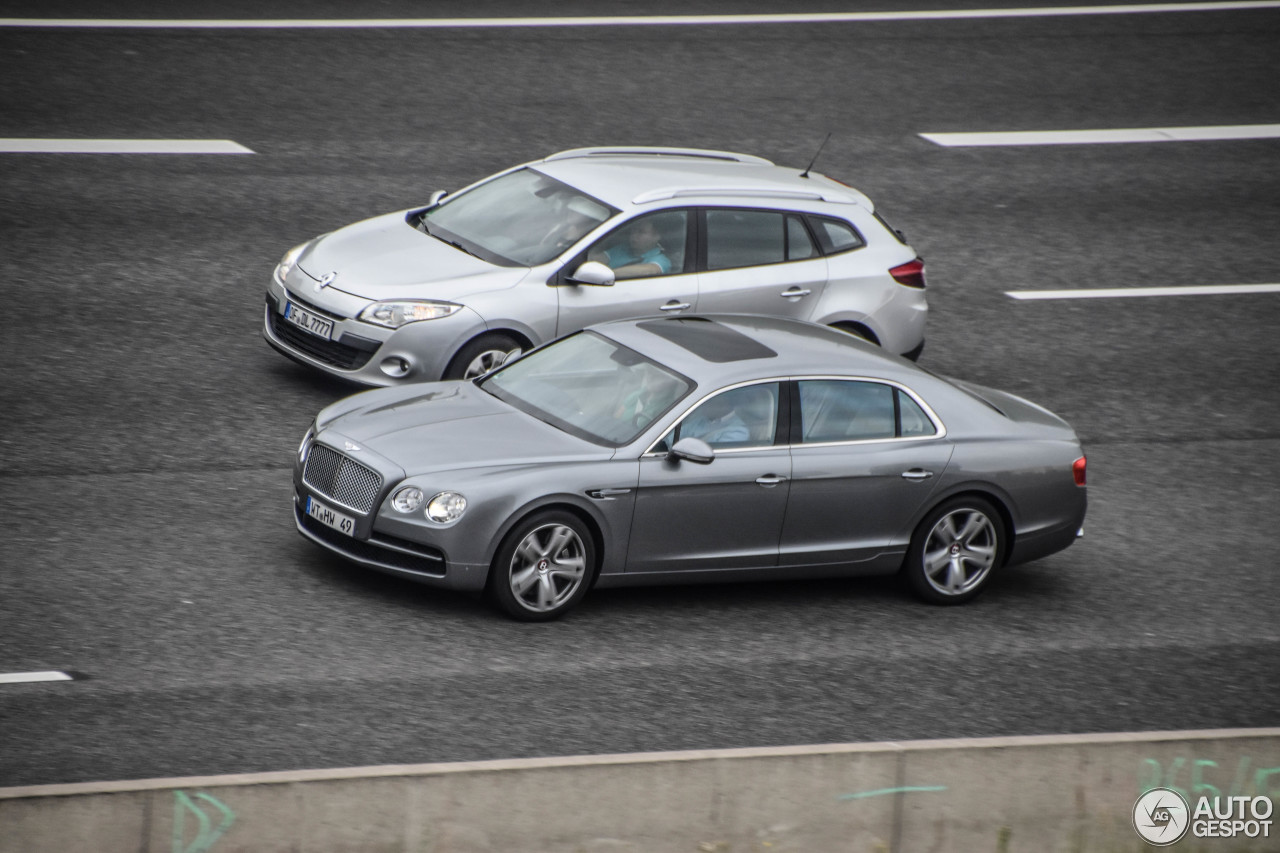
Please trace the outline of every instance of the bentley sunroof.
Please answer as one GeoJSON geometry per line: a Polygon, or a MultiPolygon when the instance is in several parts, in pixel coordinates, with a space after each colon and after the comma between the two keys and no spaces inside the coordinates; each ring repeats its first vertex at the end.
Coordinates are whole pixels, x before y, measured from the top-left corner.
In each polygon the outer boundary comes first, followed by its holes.
{"type": "Polygon", "coordinates": [[[777,353],[768,347],[732,328],[726,326],[709,319],[692,317],[651,320],[638,323],[637,327],[657,335],[707,361],[715,363],[723,363],[776,357],[777,353]]]}

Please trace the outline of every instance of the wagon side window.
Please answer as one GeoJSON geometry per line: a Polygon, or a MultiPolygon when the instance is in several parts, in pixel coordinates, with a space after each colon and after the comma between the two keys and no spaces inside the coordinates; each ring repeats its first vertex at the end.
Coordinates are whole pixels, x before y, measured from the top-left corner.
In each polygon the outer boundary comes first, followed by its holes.
{"type": "Polygon", "coordinates": [[[865,240],[850,223],[829,217],[809,216],[810,221],[813,226],[825,253],[829,255],[861,248],[866,245],[865,240]]]}

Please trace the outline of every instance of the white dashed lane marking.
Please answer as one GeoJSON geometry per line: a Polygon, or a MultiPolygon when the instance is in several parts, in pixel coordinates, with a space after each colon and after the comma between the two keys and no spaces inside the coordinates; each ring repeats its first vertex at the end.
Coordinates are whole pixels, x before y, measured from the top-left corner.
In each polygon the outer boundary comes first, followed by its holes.
{"type": "Polygon", "coordinates": [[[1193,2],[997,9],[935,10],[887,12],[853,12],[701,15],[667,15],[481,18],[319,19],[72,19],[0,18],[0,27],[228,29],[263,29],[420,28],[424,29],[550,27],[839,23],[1017,18],[1238,11],[1280,8],[1280,0],[1238,0],[1234,2],[1193,2]]]}
{"type": "Polygon", "coordinates": [[[1113,288],[1025,291],[1007,291],[1006,295],[1017,300],[1097,299],[1102,298],[1162,297],[1169,296],[1202,296],[1269,293],[1280,292],[1280,283],[1272,284],[1247,284],[1192,286],[1113,288]]]}
{"type": "Polygon", "coordinates": [[[105,154],[171,154],[194,155],[230,155],[255,154],[251,149],[229,140],[99,139],[64,139],[0,138],[0,153],[105,154]]]}
{"type": "Polygon", "coordinates": [[[58,671],[43,671],[41,672],[11,673],[0,673],[0,684],[27,683],[34,682],[67,681],[73,680],[71,676],[64,672],[58,671]]]}
{"type": "Polygon", "coordinates": [[[1252,125],[1114,129],[1040,131],[929,133],[918,134],[925,139],[943,147],[1015,146],[1106,144],[1241,140],[1251,140],[1280,138],[1280,124],[1252,125]]]}

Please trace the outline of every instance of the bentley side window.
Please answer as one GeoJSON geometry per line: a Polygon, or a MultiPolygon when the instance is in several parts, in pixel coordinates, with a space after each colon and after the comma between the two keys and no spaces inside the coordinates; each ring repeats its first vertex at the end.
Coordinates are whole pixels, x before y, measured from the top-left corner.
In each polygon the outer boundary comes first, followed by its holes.
{"type": "Polygon", "coordinates": [[[892,438],[897,435],[894,399],[896,389],[889,385],[879,383],[843,380],[804,380],[799,383],[801,414],[801,439],[803,443],[840,442],[847,441],[892,438]]]}
{"type": "Polygon", "coordinates": [[[772,446],[776,435],[779,392],[779,383],[764,383],[734,389],[719,394],[706,400],[683,421],[676,431],[675,440],[688,437],[700,438],[716,449],[772,446]]]}
{"type": "Polygon", "coordinates": [[[936,435],[937,428],[911,396],[895,388],[898,402],[900,429],[900,435],[906,437],[936,435]]]}

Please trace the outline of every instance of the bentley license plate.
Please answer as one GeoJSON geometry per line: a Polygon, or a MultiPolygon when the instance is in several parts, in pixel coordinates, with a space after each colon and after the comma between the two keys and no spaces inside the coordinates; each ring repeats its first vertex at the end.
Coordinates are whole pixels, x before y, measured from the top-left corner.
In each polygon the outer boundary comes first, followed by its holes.
{"type": "Polygon", "coordinates": [[[284,315],[289,322],[310,333],[325,339],[330,339],[333,328],[333,322],[291,302],[287,302],[284,315]]]}
{"type": "Polygon", "coordinates": [[[350,536],[354,536],[355,520],[351,517],[338,512],[321,503],[313,498],[308,497],[306,501],[306,514],[327,526],[350,536]]]}

